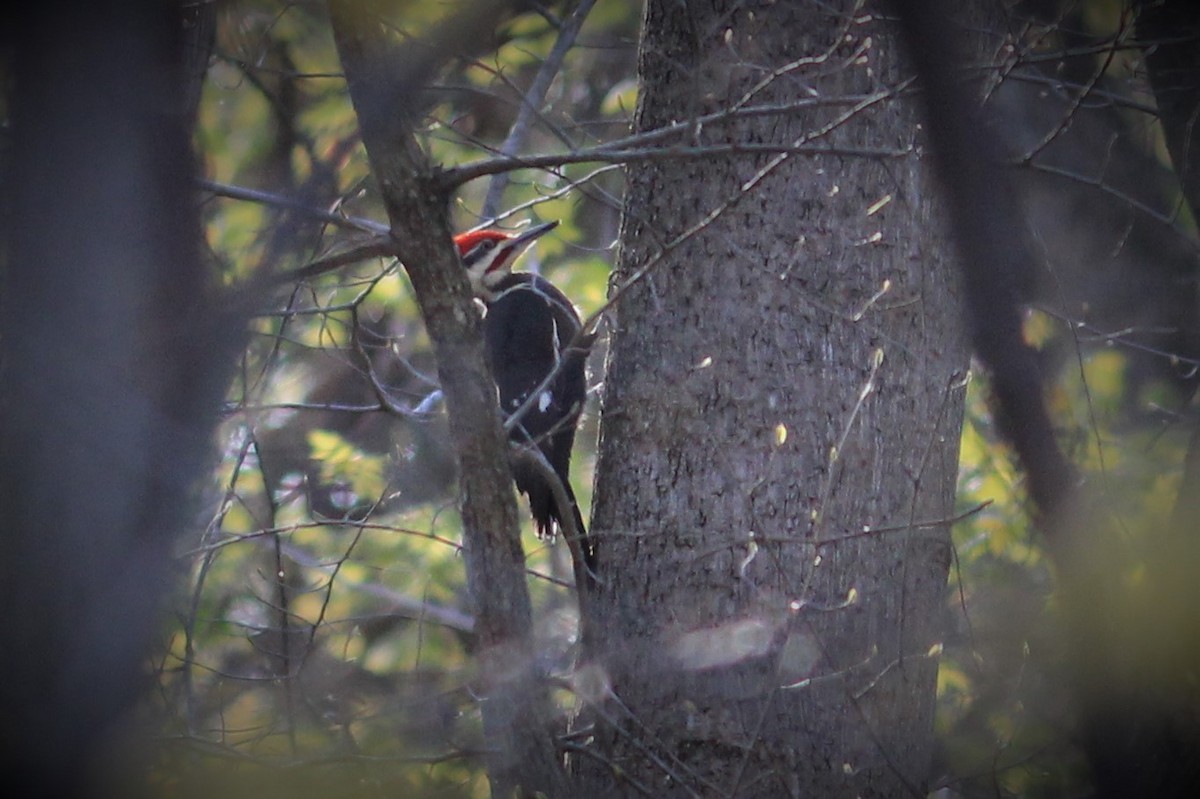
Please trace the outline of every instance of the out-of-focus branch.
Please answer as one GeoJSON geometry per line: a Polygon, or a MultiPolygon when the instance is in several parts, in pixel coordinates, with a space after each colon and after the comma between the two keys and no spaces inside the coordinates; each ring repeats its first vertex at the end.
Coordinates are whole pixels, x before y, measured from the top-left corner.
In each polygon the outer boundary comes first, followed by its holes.
{"type": "Polygon", "coordinates": [[[1189,0],[1139,0],[1135,24],[1139,38],[1146,46],[1146,63],[1166,141],[1186,199],[1194,213],[1200,209],[1200,75],[1200,6],[1189,0]]]}
{"type": "MultiPolygon", "coordinates": [[[[1183,196],[1194,220],[1200,212],[1200,6],[1188,0],[1159,0],[1153,3],[1142,0],[1138,3],[1135,25],[1140,38],[1147,43],[1145,60],[1158,107],[1159,118],[1183,196]]],[[[1184,330],[1185,355],[1194,356],[1200,353],[1200,329],[1184,330]]],[[[1195,280],[1188,280],[1182,285],[1192,292],[1192,301],[1196,303],[1198,296],[1195,280]]],[[[1200,484],[1186,481],[1182,490],[1193,494],[1200,489],[1200,484]]],[[[1197,262],[1194,257],[1191,264],[1194,275],[1197,270],[1197,262]]],[[[1189,470],[1186,477],[1198,476],[1189,470]]],[[[1195,442],[1200,447],[1200,435],[1195,442]]]]}
{"type": "Polygon", "coordinates": [[[1045,406],[1035,354],[1024,342],[1016,288],[1035,272],[1035,261],[1025,241],[1024,225],[1014,191],[1003,189],[1008,181],[1001,167],[1002,146],[980,112],[980,94],[962,79],[964,61],[951,50],[960,37],[948,20],[953,18],[949,5],[938,1],[895,0],[910,54],[921,82],[935,165],[948,195],[947,208],[959,246],[969,327],[975,352],[990,374],[998,420],[1028,475],[1029,492],[1040,512],[1053,515],[1070,497],[1075,479],[1073,469],[1059,448],[1045,406]]]}

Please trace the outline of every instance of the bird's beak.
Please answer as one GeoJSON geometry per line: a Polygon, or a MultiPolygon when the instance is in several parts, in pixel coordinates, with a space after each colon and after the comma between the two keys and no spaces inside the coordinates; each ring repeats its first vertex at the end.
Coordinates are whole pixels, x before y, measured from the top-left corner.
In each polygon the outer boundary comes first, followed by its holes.
{"type": "Polygon", "coordinates": [[[553,229],[560,223],[557,219],[532,227],[517,234],[509,240],[509,247],[515,251],[519,251],[526,247],[539,237],[553,229]]]}

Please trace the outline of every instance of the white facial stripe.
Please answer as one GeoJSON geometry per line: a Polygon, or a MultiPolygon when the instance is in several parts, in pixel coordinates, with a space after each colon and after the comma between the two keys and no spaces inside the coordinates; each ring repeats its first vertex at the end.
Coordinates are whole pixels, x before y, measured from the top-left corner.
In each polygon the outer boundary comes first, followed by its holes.
{"type": "Polygon", "coordinates": [[[473,285],[478,285],[482,283],[496,261],[504,255],[506,248],[499,246],[499,242],[492,240],[484,240],[467,251],[462,258],[464,264],[467,268],[469,277],[473,285]]]}

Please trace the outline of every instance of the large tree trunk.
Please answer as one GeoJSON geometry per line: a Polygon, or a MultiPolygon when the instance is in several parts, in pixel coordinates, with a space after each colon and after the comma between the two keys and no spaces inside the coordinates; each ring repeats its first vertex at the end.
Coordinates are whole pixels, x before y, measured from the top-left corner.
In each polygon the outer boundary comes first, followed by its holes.
{"type": "Polygon", "coordinates": [[[645,130],[730,107],[783,65],[798,62],[754,95],[749,106],[828,97],[788,116],[752,116],[694,127],[686,143],[815,144],[832,152],[638,164],[630,169],[617,285],[657,262],[618,302],[606,381],[593,527],[603,583],[593,598],[586,655],[616,698],[597,710],[598,756],[580,765],[597,796],[610,789],[617,773],[657,795],[820,796],[924,795],[932,748],[937,616],[947,573],[966,354],[948,251],[931,209],[930,175],[919,154],[868,157],[867,150],[905,149],[918,139],[915,107],[895,98],[862,101],[902,80],[892,28],[865,17],[853,20],[854,4],[764,4],[725,12],[723,3],[649,1],[641,50],[638,129],[645,130]]]}

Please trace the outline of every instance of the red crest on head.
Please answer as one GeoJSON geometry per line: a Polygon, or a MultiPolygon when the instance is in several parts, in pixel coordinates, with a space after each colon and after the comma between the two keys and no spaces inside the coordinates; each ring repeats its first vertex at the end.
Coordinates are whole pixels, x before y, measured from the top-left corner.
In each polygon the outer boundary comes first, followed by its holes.
{"type": "Polygon", "coordinates": [[[467,232],[454,236],[454,241],[458,248],[460,255],[465,254],[482,242],[488,240],[499,242],[507,240],[511,237],[502,231],[487,229],[473,231],[467,232]]]}
{"type": "Polygon", "coordinates": [[[464,265],[467,269],[477,294],[481,292],[487,283],[494,283],[505,275],[521,252],[542,235],[557,226],[557,221],[551,221],[522,230],[518,233],[509,233],[494,229],[476,230],[457,235],[454,240],[464,265]]]}

